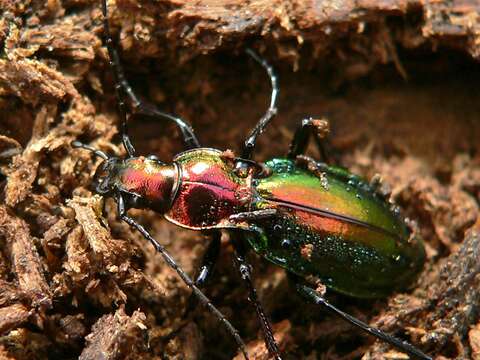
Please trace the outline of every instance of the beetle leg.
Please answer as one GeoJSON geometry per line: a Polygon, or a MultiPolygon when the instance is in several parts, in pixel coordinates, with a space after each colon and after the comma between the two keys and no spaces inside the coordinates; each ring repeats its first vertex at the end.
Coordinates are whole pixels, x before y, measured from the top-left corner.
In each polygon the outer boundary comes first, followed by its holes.
{"type": "Polygon", "coordinates": [[[241,276],[249,292],[248,298],[254,307],[260,322],[265,339],[265,343],[270,355],[277,360],[281,360],[280,352],[277,344],[274,338],[270,322],[257,296],[256,290],[253,284],[251,270],[251,265],[247,262],[245,254],[246,253],[245,242],[238,231],[230,231],[231,239],[235,250],[234,259],[235,264],[238,268],[241,276]]]}
{"type": "Polygon", "coordinates": [[[376,328],[374,328],[352,316],[340,310],[326,300],[319,292],[308,286],[297,283],[296,287],[298,292],[304,297],[316,304],[321,305],[331,312],[334,313],[355,326],[356,326],[370,334],[387,343],[399,350],[406,353],[410,356],[420,359],[427,360],[432,360],[432,358],[410,344],[384,332],[376,328]]]}
{"type": "MultiPolygon", "coordinates": [[[[314,159],[306,155],[298,155],[296,158],[296,165],[312,173],[321,180],[323,179],[326,172],[342,180],[376,196],[385,201],[390,200],[390,192],[387,186],[386,190],[377,185],[373,182],[368,183],[360,176],[349,173],[347,170],[337,166],[333,167],[322,162],[318,162],[314,159]]],[[[394,213],[400,211],[396,209],[399,207],[390,202],[391,211],[394,213]]]]}
{"type": "MultiPolygon", "coordinates": [[[[221,231],[214,231],[212,234],[212,238],[203,257],[202,263],[198,271],[198,274],[195,281],[195,285],[201,288],[205,285],[207,281],[213,273],[213,270],[218,259],[220,251],[221,239],[221,231]]],[[[192,294],[189,298],[187,302],[187,308],[186,306],[185,316],[191,313],[196,307],[197,303],[196,299],[192,294]]]]}
{"type": "Polygon", "coordinates": [[[212,273],[215,265],[218,259],[220,251],[221,239],[221,231],[213,231],[212,238],[203,257],[202,264],[199,269],[195,284],[200,287],[204,286],[212,273]]]}
{"type": "Polygon", "coordinates": [[[248,360],[248,355],[245,344],[240,336],[239,332],[233,326],[215,306],[211,302],[195,284],[193,281],[177,263],[160,243],[155,239],[151,235],[146,229],[132,218],[127,215],[127,209],[122,194],[118,193],[116,197],[118,214],[121,219],[141,233],[143,237],[149,241],[154,246],[155,250],[161,254],[164,260],[172,269],[176,271],[179,276],[183,281],[192,291],[192,292],[198,299],[226,328],[236,341],[238,347],[243,354],[245,359],[248,360]]]}
{"type": "Polygon", "coordinates": [[[122,89],[121,82],[125,78],[118,53],[113,44],[113,40],[110,32],[110,28],[108,20],[107,4],[107,0],[102,0],[102,4],[103,22],[107,48],[109,55],[109,64],[114,75],[115,89],[117,104],[122,124],[122,140],[129,157],[133,157],[135,153],[135,150],[128,135],[127,118],[127,113],[125,101],[125,95],[122,89]]]}
{"type": "Polygon", "coordinates": [[[173,121],[179,129],[182,135],[184,143],[188,149],[199,148],[200,144],[191,125],[185,120],[177,116],[161,111],[154,105],[144,100],[140,100],[133,90],[125,77],[121,83],[122,87],[129,98],[131,103],[133,114],[149,116],[157,119],[173,121]]]}
{"type": "Polygon", "coordinates": [[[303,119],[295,132],[294,137],[290,145],[287,157],[294,160],[299,155],[304,154],[308,145],[311,135],[315,135],[314,139],[318,148],[323,161],[328,162],[328,157],[321,139],[325,138],[329,131],[329,126],[328,121],[323,119],[321,120],[310,118],[306,119],[303,119]]]}
{"type": "Polygon", "coordinates": [[[141,115],[145,115],[160,119],[166,119],[172,121],[177,125],[181,132],[184,140],[185,145],[189,148],[198,148],[200,145],[196,137],[190,124],[180,118],[158,110],[154,105],[141,101],[134,92],[132,88],[129,84],[125,76],[118,52],[114,46],[108,21],[107,5],[106,0],[102,0],[102,5],[104,29],[107,47],[110,59],[109,64],[112,69],[114,76],[116,97],[122,123],[122,140],[129,157],[134,157],[135,150],[128,135],[126,101],[126,96],[130,102],[134,113],[141,115]]]}
{"type": "Polygon", "coordinates": [[[276,105],[279,89],[277,82],[277,77],[272,67],[268,63],[265,59],[263,59],[253,51],[251,49],[247,49],[246,51],[248,55],[252,57],[256,61],[266,70],[270,79],[272,89],[269,108],[267,109],[266,113],[262,116],[245,141],[244,144],[241,157],[248,160],[252,158],[253,153],[256,143],[257,138],[264,130],[269,123],[277,113],[277,105],[276,105]]]}

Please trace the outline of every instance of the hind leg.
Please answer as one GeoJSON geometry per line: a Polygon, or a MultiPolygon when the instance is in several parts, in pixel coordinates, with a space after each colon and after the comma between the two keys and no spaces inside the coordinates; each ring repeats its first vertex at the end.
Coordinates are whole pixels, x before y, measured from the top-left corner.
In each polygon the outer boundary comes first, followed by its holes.
{"type": "Polygon", "coordinates": [[[324,294],[314,289],[299,282],[297,282],[296,289],[306,299],[315,304],[323,306],[324,308],[340,317],[346,321],[381,340],[393,346],[398,350],[407,354],[415,358],[426,360],[432,360],[432,358],[410,344],[384,332],[376,328],[374,328],[352,316],[342,311],[330,303],[325,299],[324,294]]]}

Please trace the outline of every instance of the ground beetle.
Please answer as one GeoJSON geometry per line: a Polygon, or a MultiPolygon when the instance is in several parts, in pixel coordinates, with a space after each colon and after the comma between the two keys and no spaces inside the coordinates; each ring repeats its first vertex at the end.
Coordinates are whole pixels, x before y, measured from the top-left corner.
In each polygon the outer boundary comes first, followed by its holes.
{"type": "MultiPolygon", "coordinates": [[[[244,343],[235,329],[198,288],[205,282],[219,254],[221,230],[229,231],[235,251],[235,259],[259,318],[269,352],[276,360],[281,357],[268,320],[257,298],[251,277],[251,269],[245,258],[246,245],[250,244],[259,255],[287,270],[296,283],[299,293],[314,303],[322,305],[351,323],[414,357],[425,359],[432,359],[412,346],[366,324],[334,307],[323,297],[325,287],[350,296],[365,298],[381,297],[412,282],[422,268],[425,256],[422,241],[416,237],[407,224],[375,189],[360,178],[339,167],[326,165],[303,155],[311,135],[318,135],[325,123],[319,120],[304,119],[295,134],[287,156],[260,163],[252,160],[256,139],[275,115],[278,90],[276,77],[272,68],[251,50],[246,52],[268,71],[272,87],[270,106],[246,140],[240,157],[235,157],[232,153],[201,147],[190,125],[182,119],[160,111],[151,105],[139,100],[125,78],[109,29],[106,0],[102,0],[103,19],[108,51],[116,85],[115,89],[122,123],[122,141],[128,155],[124,158],[111,156],[75,140],[72,145],[89,150],[104,160],[97,170],[93,180],[95,191],[103,196],[112,196],[117,202],[119,217],[142,233],[192,290],[194,295],[220,319],[234,337],[244,356],[248,358],[244,343]],[[212,237],[197,279],[194,283],[158,242],[139,224],[126,214],[129,208],[150,208],[162,214],[173,223],[192,230],[208,230],[212,237]],[[135,156],[135,151],[127,133],[127,100],[135,113],[173,121],[181,131],[187,150],[175,156],[172,163],[164,163],[154,156],[135,156]]],[[[320,136],[314,136],[321,150],[320,136]]]]}

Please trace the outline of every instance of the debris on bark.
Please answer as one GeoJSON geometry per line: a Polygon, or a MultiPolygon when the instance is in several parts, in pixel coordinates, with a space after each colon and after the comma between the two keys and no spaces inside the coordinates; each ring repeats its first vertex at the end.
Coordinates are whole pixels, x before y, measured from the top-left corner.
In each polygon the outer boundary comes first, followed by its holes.
{"type": "Polygon", "coordinates": [[[86,346],[79,358],[81,360],[94,360],[100,357],[107,360],[124,359],[133,359],[144,358],[144,353],[148,346],[147,339],[145,335],[147,328],[145,324],[146,318],[142,312],[136,311],[130,316],[126,315],[124,309],[121,308],[113,314],[107,314],[100,318],[92,327],[92,333],[86,337],[86,346]]]}
{"type": "Polygon", "coordinates": [[[33,306],[38,306],[45,309],[51,308],[52,304],[52,297],[49,286],[44,274],[44,266],[32,239],[26,222],[8,214],[8,209],[4,206],[0,206],[0,233],[6,240],[5,250],[9,253],[12,266],[12,270],[15,275],[20,289],[27,294],[33,306]]]}
{"type": "MultiPolygon", "coordinates": [[[[291,346],[292,339],[290,334],[291,330],[291,324],[287,319],[276,324],[273,329],[274,337],[276,341],[280,351],[284,352],[288,348],[291,346]]],[[[267,360],[271,358],[262,336],[263,335],[259,334],[259,338],[247,344],[247,349],[249,354],[253,359],[260,360],[267,360]]],[[[233,360],[239,360],[244,359],[243,355],[239,354],[233,360]]]]}
{"type": "Polygon", "coordinates": [[[12,305],[0,308],[0,334],[3,334],[7,332],[17,328],[24,324],[27,320],[31,313],[24,305],[17,304],[12,305]]]}
{"type": "MultiPolygon", "coordinates": [[[[456,354],[455,358],[468,358],[472,355],[467,346],[469,330],[477,321],[476,306],[480,300],[480,295],[477,290],[480,285],[480,217],[473,227],[468,230],[459,250],[439,262],[439,267],[424,275],[420,281],[419,289],[428,289],[422,294],[426,290],[418,290],[413,295],[407,296],[403,294],[392,299],[390,303],[391,310],[383,314],[375,324],[389,331],[397,331],[401,329],[406,329],[418,343],[422,343],[425,348],[433,350],[444,347],[457,337],[461,344],[462,353],[456,354]],[[415,327],[408,324],[414,323],[415,327]]],[[[382,355],[385,347],[382,343],[377,345],[365,359],[374,359],[382,355]]],[[[471,331],[470,340],[474,339],[475,333],[471,331]]]]}

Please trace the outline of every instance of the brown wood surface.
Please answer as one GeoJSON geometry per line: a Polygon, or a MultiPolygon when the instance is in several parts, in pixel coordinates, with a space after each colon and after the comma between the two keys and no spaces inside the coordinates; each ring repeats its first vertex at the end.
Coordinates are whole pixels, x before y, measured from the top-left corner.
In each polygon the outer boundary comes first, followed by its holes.
{"type": "MultiPolygon", "coordinates": [[[[242,52],[249,46],[269,60],[278,72],[280,83],[279,114],[273,125],[259,138],[257,160],[283,154],[301,117],[312,116],[329,119],[331,132],[327,148],[333,160],[368,178],[378,173],[405,215],[415,220],[426,244],[428,259],[424,272],[408,292],[373,301],[353,299],[326,292],[330,300],[353,315],[409,341],[440,359],[480,358],[479,212],[480,190],[480,2],[476,0],[239,1],[109,0],[110,23],[129,80],[142,97],[192,122],[203,145],[239,151],[243,139],[265,109],[270,85],[262,69],[242,52]]],[[[102,45],[103,25],[98,0],[0,1],[0,359],[226,359],[239,358],[233,341],[204,309],[185,315],[189,291],[142,237],[117,220],[115,204],[103,200],[88,188],[98,162],[85,151],[70,148],[71,141],[77,138],[109,153],[123,154],[118,137],[116,108],[107,52],[102,45]]],[[[403,355],[295,296],[283,270],[251,255],[259,295],[272,318],[276,337],[286,359],[404,359],[403,355]]],[[[222,255],[206,293],[241,332],[253,359],[268,359],[256,319],[231,261],[232,250],[225,235],[222,242],[222,255]]],[[[130,214],[148,227],[190,274],[194,274],[206,245],[205,236],[170,225],[154,212],[135,210],[130,214]]],[[[182,148],[177,131],[172,127],[149,118],[131,118],[131,134],[140,153],[154,153],[167,162],[182,148]]]]}

